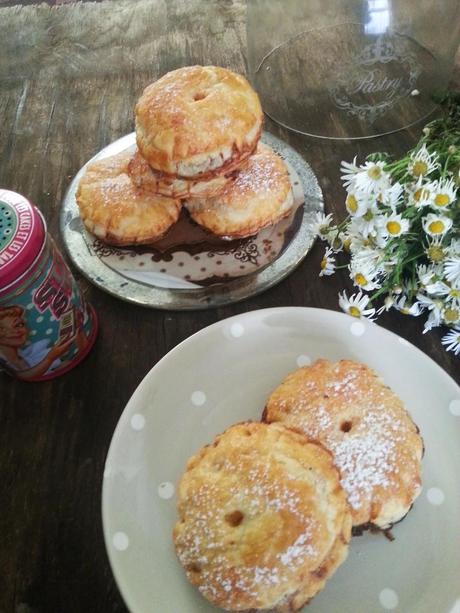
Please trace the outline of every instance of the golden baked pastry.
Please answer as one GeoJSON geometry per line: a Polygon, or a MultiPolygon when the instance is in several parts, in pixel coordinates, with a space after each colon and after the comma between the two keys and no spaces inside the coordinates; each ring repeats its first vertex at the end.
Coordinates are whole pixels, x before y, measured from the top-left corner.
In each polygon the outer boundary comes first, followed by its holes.
{"type": "Polygon", "coordinates": [[[254,151],[260,136],[263,120],[263,115],[258,96],[244,77],[225,68],[210,66],[190,66],[169,72],[144,90],[135,107],[136,136],[139,150],[152,168],[162,172],[187,178],[203,177],[210,173],[225,171],[238,165],[254,151]]]}
{"type": "Polygon", "coordinates": [[[200,180],[190,179],[186,179],[162,173],[152,169],[145,159],[136,151],[130,161],[128,167],[128,172],[133,182],[137,187],[154,194],[160,194],[168,197],[181,199],[193,197],[208,198],[212,197],[221,192],[229,180],[231,173],[227,173],[217,174],[207,179],[200,180]]]}
{"type": "Polygon", "coordinates": [[[307,440],[303,435],[276,424],[242,423],[231,427],[191,458],[178,487],[178,506],[179,518],[173,533],[176,551],[189,579],[211,603],[228,611],[259,611],[272,610],[284,613],[298,610],[323,587],[326,581],[346,557],[351,528],[351,517],[345,494],[339,483],[339,475],[328,452],[319,444],[307,440]]]}
{"type": "Polygon", "coordinates": [[[370,524],[386,529],[405,516],[421,490],[421,460],[423,453],[423,442],[415,425],[400,400],[371,369],[362,364],[348,360],[342,360],[336,363],[321,358],[311,365],[297,370],[286,377],[269,398],[262,418],[268,423],[279,422],[289,427],[297,428],[308,436],[317,439],[332,452],[336,465],[341,473],[341,482],[347,494],[352,510],[354,527],[370,524]]]}
{"type": "Polygon", "coordinates": [[[137,188],[130,179],[127,168],[133,152],[124,152],[89,164],[78,186],[76,197],[82,220],[87,229],[109,245],[130,245],[151,243],[161,238],[178,218],[181,210],[181,201],[160,196],[155,196],[137,188]]]}
{"type": "Polygon", "coordinates": [[[276,222],[289,214],[294,203],[294,199],[288,171],[280,157],[268,146],[259,143],[256,153],[249,158],[245,166],[235,174],[233,179],[229,181],[220,194],[210,199],[193,198],[186,200],[185,205],[193,220],[215,235],[225,238],[242,238],[256,234],[263,228],[276,222]]]}

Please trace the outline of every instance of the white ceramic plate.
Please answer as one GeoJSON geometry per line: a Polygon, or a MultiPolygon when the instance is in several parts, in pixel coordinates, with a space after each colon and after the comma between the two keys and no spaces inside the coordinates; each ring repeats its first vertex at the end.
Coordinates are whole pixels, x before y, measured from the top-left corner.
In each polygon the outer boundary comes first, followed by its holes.
{"type": "Polygon", "coordinates": [[[374,324],[331,311],[306,308],[276,308],[247,313],[217,323],[200,331],[176,347],[149,372],[133,395],[119,421],[108,454],[104,476],[102,513],[106,544],[114,575],[127,605],[133,613],[208,613],[214,610],[187,581],[174,553],[171,534],[176,518],[174,490],[188,457],[236,421],[259,418],[267,396],[288,372],[321,356],[331,359],[349,358],[361,361],[375,369],[403,400],[424,436],[426,451],[423,464],[423,491],[405,520],[393,528],[394,543],[379,535],[366,534],[352,540],[348,559],[306,609],[310,613],[370,613],[394,609],[402,613],[460,613],[460,387],[428,357],[403,339],[374,324]]]}

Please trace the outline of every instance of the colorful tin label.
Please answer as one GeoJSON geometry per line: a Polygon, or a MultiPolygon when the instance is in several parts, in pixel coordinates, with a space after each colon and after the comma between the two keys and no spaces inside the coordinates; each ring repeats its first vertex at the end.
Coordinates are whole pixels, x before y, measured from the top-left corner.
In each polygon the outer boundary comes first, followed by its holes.
{"type": "MultiPolygon", "coordinates": [[[[0,266],[0,367],[18,378],[31,381],[44,380],[60,375],[73,367],[85,357],[95,341],[97,323],[93,309],[85,302],[75,280],[51,238],[47,236],[45,224],[40,229],[37,219],[41,216],[33,206],[32,220],[24,207],[14,205],[13,209],[3,202],[0,194],[0,206],[4,204],[2,223],[2,248],[0,254],[5,260],[0,266]],[[10,273],[12,262],[10,251],[14,241],[23,245],[35,242],[33,262],[27,261],[27,270],[19,270],[15,264],[15,277],[13,281],[10,273]],[[42,233],[42,243],[37,253],[36,236],[27,236],[27,230],[23,230],[24,234],[19,237],[21,216],[27,216],[30,222],[29,228],[42,233]]],[[[22,251],[13,249],[13,257],[22,251]]]]}

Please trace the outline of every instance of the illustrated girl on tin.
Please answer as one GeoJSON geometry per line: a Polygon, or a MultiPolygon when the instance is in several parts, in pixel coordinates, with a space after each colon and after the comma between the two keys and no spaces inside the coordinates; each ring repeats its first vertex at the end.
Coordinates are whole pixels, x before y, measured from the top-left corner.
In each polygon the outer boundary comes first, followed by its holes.
{"type": "MultiPolygon", "coordinates": [[[[74,333],[70,336],[60,336],[57,344],[50,346],[50,339],[43,339],[27,344],[29,334],[24,315],[24,309],[20,306],[14,305],[0,308],[0,366],[15,374],[19,379],[32,380],[62,365],[60,358],[68,351],[73,342],[77,340],[78,334],[74,333]]],[[[78,338],[79,342],[86,343],[86,338],[83,333],[83,339],[78,338]]]]}

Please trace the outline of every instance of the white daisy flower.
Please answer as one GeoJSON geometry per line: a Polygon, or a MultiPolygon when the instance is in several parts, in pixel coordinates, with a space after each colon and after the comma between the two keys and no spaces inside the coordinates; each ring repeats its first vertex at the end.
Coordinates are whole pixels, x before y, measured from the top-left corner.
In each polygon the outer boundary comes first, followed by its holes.
{"type": "Polygon", "coordinates": [[[340,169],[342,173],[341,178],[345,186],[348,187],[354,185],[356,174],[360,172],[360,168],[356,164],[356,155],[352,163],[347,162],[342,160],[340,169]]]}
{"type": "Polygon", "coordinates": [[[331,229],[330,227],[332,222],[332,214],[325,215],[324,213],[320,212],[316,212],[312,218],[308,223],[308,227],[311,233],[317,235],[321,240],[325,240],[327,236],[331,229]]]}
{"type": "Polygon", "coordinates": [[[435,282],[437,278],[439,278],[442,273],[442,266],[438,265],[419,265],[416,270],[420,285],[424,287],[435,282]]]}
{"type": "Polygon", "coordinates": [[[441,342],[446,348],[446,351],[453,351],[456,356],[460,353],[460,328],[455,328],[444,336],[442,337],[441,342]]]}
{"type": "Polygon", "coordinates": [[[382,287],[378,280],[379,274],[380,272],[378,262],[375,258],[376,254],[374,254],[373,250],[368,250],[364,257],[353,256],[348,267],[350,273],[350,277],[359,288],[368,291],[382,287]]]}
{"type": "Polygon", "coordinates": [[[434,278],[436,279],[431,283],[426,286],[426,292],[431,295],[442,296],[446,298],[448,304],[455,306],[460,306],[460,289],[452,286],[444,282],[443,280],[434,278]]]}
{"type": "Polygon", "coordinates": [[[438,168],[439,164],[438,161],[438,157],[436,153],[429,153],[424,143],[422,147],[415,152],[411,154],[410,160],[408,166],[408,171],[413,177],[418,178],[424,176],[426,176],[438,168]]]}
{"type": "Polygon", "coordinates": [[[432,201],[432,197],[435,187],[433,182],[427,182],[423,183],[423,177],[420,177],[416,184],[412,185],[407,191],[408,197],[408,205],[418,208],[431,205],[432,201]]]}
{"type": "Polygon", "coordinates": [[[424,334],[429,331],[434,327],[440,326],[442,319],[442,311],[444,304],[442,299],[436,298],[430,298],[429,296],[419,293],[417,295],[417,299],[422,307],[430,312],[430,314],[427,320],[424,325],[424,334]]]}
{"type": "Polygon", "coordinates": [[[441,179],[434,183],[431,193],[431,205],[437,209],[445,209],[456,200],[456,190],[454,181],[451,179],[441,179]]]}
{"type": "Polygon", "coordinates": [[[370,300],[370,297],[362,293],[361,291],[356,294],[354,294],[348,298],[345,291],[340,294],[339,292],[339,305],[345,313],[357,318],[365,317],[371,319],[375,314],[375,308],[368,308],[370,300]]]}
{"type": "Polygon", "coordinates": [[[442,317],[443,321],[446,325],[451,326],[456,325],[460,323],[460,309],[457,305],[447,303],[442,310],[442,317]]]}
{"type": "Polygon", "coordinates": [[[360,172],[356,173],[354,177],[354,184],[357,190],[369,194],[381,194],[388,190],[390,186],[390,174],[384,170],[384,162],[369,162],[369,161],[360,167],[360,172]]]}
{"type": "Polygon", "coordinates": [[[320,271],[319,276],[329,276],[334,274],[336,266],[335,259],[332,255],[334,252],[332,248],[328,248],[325,252],[324,256],[320,263],[320,271]]]}
{"type": "Polygon", "coordinates": [[[430,236],[433,237],[443,236],[447,232],[449,231],[452,226],[452,220],[446,216],[429,213],[426,217],[422,218],[422,223],[424,231],[430,236]]]}
{"type": "Polygon", "coordinates": [[[435,237],[427,243],[429,244],[425,249],[425,253],[429,260],[435,264],[440,264],[445,260],[447,256],[447,252],[446,248],[442,245],[443,235],[435,237]]]}
{"type": "Polygon", "coordinates": [[[448,259],[444,262],[443,267],[444,274],[447,280],[456,288],[460,288],[460,257],[453,257],[448,259]]]}
{"type": "Polygon", "coordinates": [[[415,302],[411,303],[406,295],[402,295],[394,301],[394,308],[404,315],[419,316],[423,312],[423,308],[419,302],[415,302]]]}
{"type": "Polygon", "coordinates": [[[355,235],[360,235],[364,238],[367,238],[371,236],[375,237],[383,226],[385,217],[379,214],[378,210],[375,205],[371,205],[362,217],[356,217],[352,218],[349,224],[349,233],[355,235]]]}
{"type": "Polygon", "coordinates": [[[362,217],[366,212],[370,204],[370,199],[361,193],[359,192],[353,192],[349,191],[347,195],[345,202],[346,209],[350,216],[355,217],[362,217]]]}
{"type": "Polygon", "coordinates": [[[402,205],[402,196],[404,192],[403,186],[398,182],[397,182],[388,189],[380,195],[380,200],[382,204],[389,207],[390,207],[394,212],[401,203],[402,205]]]}
{"type": "Polygon", "coordinates": [[[408,219],[404,219],[401,214],[395,213],[385,218],[384,225],[383,233],[387,236],[391,238],[398,237],[408,232],[410,228],[410,223],[408,219]]]}
{"type": "Polygon", "coordinates": [[[376,244],[372,237],[364,237],[356,231],[355,232],[356,228],[352,228],[350,233],[345,241],[345,245],[348,245],[348,252],[349,250],[354,257],[358,253],[360,253],[363,249],[370,248],[376,244]]]}
{"type": "Polygon", "coordinates": [[[354,264],[363,268],[376,270],[376,274],[379,271],[380,265],[384,260],[385,254],[382,250],[373,248],[367,246],[364,246],[354,253],[353,254],[352,259],[354,264]]]}

